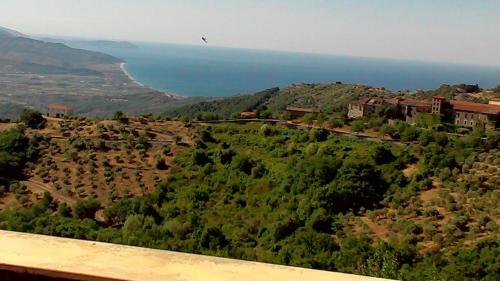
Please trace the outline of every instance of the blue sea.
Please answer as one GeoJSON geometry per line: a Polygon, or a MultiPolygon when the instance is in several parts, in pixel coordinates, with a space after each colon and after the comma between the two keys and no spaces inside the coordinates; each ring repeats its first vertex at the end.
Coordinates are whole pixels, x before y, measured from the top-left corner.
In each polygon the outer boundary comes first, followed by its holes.
{"type": "Polygon", "coordinates": [[[189,45],[136,43],[137,49],[102,49],[98,50],[123,59],[127,62],[126,68],[137,81],[159,90],[186,96],[226,96],[242,93],[251,93],[275,86],[283,87],[293,83],[303,83],[329,82],[358,83],[398,90],[434,89],[443,84],[456,84],[460,83],[477,84],[484,88],[490,88],[500,84],[500,67],[480,66],[368,58],[255,50],[212,47],[208,45],[193,46],[189,45]]]}

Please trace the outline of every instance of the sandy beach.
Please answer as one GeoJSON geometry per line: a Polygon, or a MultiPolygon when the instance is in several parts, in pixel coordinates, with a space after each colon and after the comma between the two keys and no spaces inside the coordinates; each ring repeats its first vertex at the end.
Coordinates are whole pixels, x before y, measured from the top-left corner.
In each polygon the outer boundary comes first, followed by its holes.
{"type": "MultiPolygon", "coordinates": [[[[134,79],[133,77],[128,71],[125,66],[127,64],[125,63],[120,63],[120,68],[122,71],[132,82],[141,87],[149,88],[151,88],[147,86],[134,79]]],[[[164,93],[164,95],[168,97],[177,99],[181,99],[185,98],[184,96],[176,94],[164,92],[165,91],[157,90],[160,92],[164,93]]]]}
{"type": "Polygon", "coordinates": [[[127,64],[125,63],[120,63],[120,67],[121,69],[128,78],[133,82],[138,85],[142,87],[145,87],[145,85],[139,82],[132,77],[128,71],[125,66],[127,64]]]}

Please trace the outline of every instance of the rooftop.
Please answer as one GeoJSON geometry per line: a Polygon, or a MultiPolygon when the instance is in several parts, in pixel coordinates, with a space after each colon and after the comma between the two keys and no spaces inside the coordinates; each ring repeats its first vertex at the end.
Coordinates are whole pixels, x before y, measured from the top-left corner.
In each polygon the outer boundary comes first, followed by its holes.
{"type": "Polygon", "coordinates": [[[417,107],[430,107],[432,106],[431,102],[430,102],[423,100],[406,99],[399,102],[403,105],[405,105],[417,107]]]}
{"type": "Polygon", "coordinates": [[[494,115],[499,114],[500,114],[500,105],[488,104],[484,104],[468,102],[458,101],[453,100],[449,102],[452,104],[454,110],[459,111],[464,111],[477,113],[490,114],[494,115]]]}
{"type": "Polygon", "coordinates": [[[382,279],[346,274],[244,261],[158,250],[71,239],[5,231],[0,231],[0,270],[4,270],[29,273],[34,275],[81,280],[144,280],[153,281],[157,280],[182,281],[223,281],[227,280],[250,281],[260,280],[287,281],[303,280],[328,281],[336,280],[349,281],[374,281],[382,279]]]}
{"type": "Polygon", "coordinates": [[[441,95],[437,95],[433,97],[433,99],[437,99],[444,100],[447,98],[441,95]]]}

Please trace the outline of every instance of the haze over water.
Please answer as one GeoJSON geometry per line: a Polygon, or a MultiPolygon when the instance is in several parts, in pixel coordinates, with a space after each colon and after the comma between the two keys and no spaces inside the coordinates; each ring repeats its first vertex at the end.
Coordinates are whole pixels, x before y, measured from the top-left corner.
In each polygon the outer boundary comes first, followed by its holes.
{"type": "Polygon", "coordinates": [[[123,59],[127,62],[126,68],[135,79],[144,84],[163,91],[188,96],[226,96],[242,93],[251,93],[275,86],[283,87],[293,83],[303,83],[329,82],[358,83],[398,90],[434,89],[443,84],[453,84],[464,83],[477,84],[486,89],[500,84],[500,67],[480,66],[381,59],[325,55],[210,47],[206,45],[195,46],[185,45],[140,43],[138,49],[97,49],[123,59]]]}

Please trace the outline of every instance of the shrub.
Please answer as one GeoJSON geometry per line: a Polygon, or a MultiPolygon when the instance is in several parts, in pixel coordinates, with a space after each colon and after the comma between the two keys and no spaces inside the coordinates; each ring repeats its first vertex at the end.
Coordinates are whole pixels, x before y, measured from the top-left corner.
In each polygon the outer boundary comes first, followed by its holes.
{"type": "Polygon", "coordinates": [[[20,116],[20,119],[24,124],[30,128],[35,129],[40,129],[44,127],[46,123],[46,120],[45,120],[40,112],[28,109],[23,109],[20,116]]]}
{"type": "Polygon", "coordinates": [[[234,157],[231,164],[233,167],[247,174],[247,175],[251,175],[252,169],[255,165],[255,162],[249,157],[241,154],[234,157]]]}
{"type": "Polygon", "coordinates": [[[260,178],[264,176],[267,172],[267,170],[263,164],[261,162],[251,169],[251,174],[252,178],[260,178]]]}
{"type": "Polygon", "coordinates": [[[319,147],[318,145],[314,143],[310,143],[309,146],[308,144],[305,150],[305,154],[308,156],[311,156],[316,154],[318,151],[319,147]]]}
{"type": "Polygon", "coordinates": [[[229,244],[229,242],[218,226],[210,226],[204,228],[201,234],[200,242],[200,246],[206,249],[209,249],[213,251],[219,250],[225,247],[229,244]]]}
{"type": "Polygon", "coordinates": [[[98,209],[100,209],[101,205],[100,202],[94,199],[90,199],[88,200],[80,201],[75,205],[74,212],[75,217],[79,218],[80,219],[86,219],[84,218],[94,219],[95,214],[98,209]]]}
{"type": "Polygon", "coordinates": [[[122,111],[116,111],[113,115],[113,119],[118,121],[122,123],[126,123],[128,120],[128,119],[122,111]]]}
{"type": "Polygon", "coordinates": [[[263,125],[262,125],[260,129],[260,133],[264,136],[270,136],[272,134],[272,130],[269,125],[265,124],[263,125]]]}
{"type": "Polygon", "coordinates": [[[351,128],[353,132],[361,132],[365,129],[365,125],[363,121],[359,120],[356,120],[351,123],[351,128]]]}
{"type": "Polygon", "coordinates": [[[168,165],[166,163],[164,158],[160,156],[161,157],[157,157],[155,164],[155,167],[160,170],[164,170],[168,168],[168,165]]]}
{"type": "Polygon", "coordinates": [[[209,157],[205,151],[200,149],[198,149],[193,152],[193,161],[195,165],[203,166],[206,164],[211,162],[211,161],[209,157]]]}
{"type": "Polygon", "coordinates": [[[311,130],[309,134],[310,134],[310,140],[312,141],[316,141],[321,142],[326,141],[329,135],[329,132],[325,129],[319,129],[315,128],[311,130]]]}

